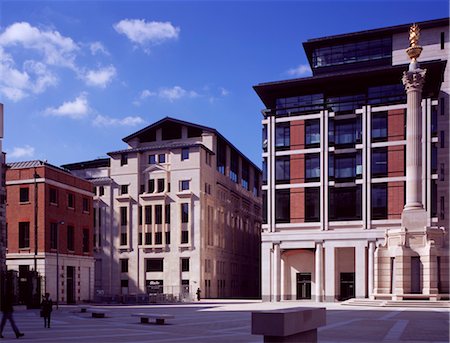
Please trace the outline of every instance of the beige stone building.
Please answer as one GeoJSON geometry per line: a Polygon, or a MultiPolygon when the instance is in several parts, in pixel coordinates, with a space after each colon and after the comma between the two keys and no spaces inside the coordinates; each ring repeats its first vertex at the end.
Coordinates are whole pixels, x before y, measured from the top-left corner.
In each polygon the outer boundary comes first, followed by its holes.
{"type": "Polygon", "coordinates": [[[233,145],[214,129],[167,117],[123,139],[128,146],[122,150],[109,153],[110,158],[64,165],[73,173],[89,180],[95,185],[95,206],[94,244],[96,263],[96,275],[95,286],[98,295],[128,295],[149,294],[160,299],[192,299],[199,287],[202,297],[212,298],[227,297],[259,297],[259,272],[261,219],[260,170],[233,145]]]}
{"type": "Polygon", "coordinates": [[[263,188],[262,279],[262,300],[307,299],[334,301],[351,298],[428,299],[448,298],[449,289],[448,260],[449,196],[449,106],[448,55],[448,18],[418,23],[421,29],[420,40],[423,50],[419,60],[421,68],[427,72],[420,82],[421,70],[404,77],[403,73],[418,66],[409,67],[410,60],[405,51],[409,45],[409,24],[308,40],[303,45],[313,73],[311,77],[258,84],[254,88],[264,104],[263,188]]]}

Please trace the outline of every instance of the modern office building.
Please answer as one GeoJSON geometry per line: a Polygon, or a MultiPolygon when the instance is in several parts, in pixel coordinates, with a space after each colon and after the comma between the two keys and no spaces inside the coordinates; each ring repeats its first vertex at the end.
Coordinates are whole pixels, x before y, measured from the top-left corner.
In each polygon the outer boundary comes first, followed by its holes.
{"type": "Polygon", "coordinates": [[[434,299],[449,296],[448,258],[449,198],[449,91],[448,68],[449,19],[445,18],[418,23],[423,51],[419,59],[420,67],[426,71],[423,85],[417,75],[402,83],[403,73],[408,70],[409,57],[405,52],[409,45],[408,35],[411,24],[383,28],[308,40],[303,45],[312,70],[313,76],[259,84],[253,87],[266,107],[263,111],[263,177],[262,300],[310,299],[331,301],[364,297],[393,299],[422,298],[434,299]],[[419,136],[410,132],[407,117],[407,96],[413,87],[422,98],[421,104],[413,109],[423,112],[418,124],[422,127],[419,136]],[[418,207],[425,213],[419,229],[415,232],[407,219],[405,201],[413,189],[420,195],[418,207]],[[419,187],[412,187],[407,171],[411,164],[417,162],[419,187]],[[409,141],[418,141],[417,161],[407,159],[407,151],[414,153],[409,141]]]}
{"type": "Polygon", "coordinates": [[[94,247],[96,262],[96,274],[95,287],[97,294],[110,296],[121,295],[130,297],[141,294],[155,295],[160,299],[183,299],[192,298],[200,287],[202,297],[210,298],[227,297],[258,297],[260,288],[259,277],[261,217],[261,170],[257,167],[215,129],[167,117],[122,139],[128,146],[122,150],[108,153],[109,158],[63,165],[75,175],[89,180],[95,185],[94,208],[94,247]]]}
{"type": "Polygon", "coordinates": [[[93,204],[92,183],[74,176],[67,171],[43,161],[35,160],[33,161],[9,163],[6,174],[7,200],[7,269],[18,271],[20,301],[27,302],[25,298],[29,288],[30,272],[36,271],[41,278],[41,293],[49,292],[54,301],[70,303],[93,300],[94,266],[92,234],[93,230],[93,204]]]}

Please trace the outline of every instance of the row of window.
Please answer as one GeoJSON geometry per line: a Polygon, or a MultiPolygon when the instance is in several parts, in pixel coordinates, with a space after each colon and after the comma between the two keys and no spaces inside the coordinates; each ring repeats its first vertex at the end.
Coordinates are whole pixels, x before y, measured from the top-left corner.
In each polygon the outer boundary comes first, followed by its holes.
{"type": "MultiPolygon", "coordinates": [[[[20,187],[19,194],[19,202],[24,204],[30,202],[30,187],[20,187]]],[[[49,188],[49,203],[53,205],[59,205],[59,194],[58,189],[54,188],[49,188]]],[[[76,198],[75,194],[71,193],[67,193],[66,203],[67,207],[71,209],[75,209],[76,202],[76,198]]],[[[83,212],[90,212],[90,199],[86,197],[82,197],[82,208],[83,212]]]]}
{"type": "MultiPolygon", "coordinates": [[[[145,268],[146,272],[164,272],[164,258],[146,258],[145,261],[145,268]]],[[[190,258],[180,258],[180,266],[182,272],[190,272],[190,258]]],[[[120,269],[121,273],[128,273],[129,269],[129,259],[120,259],[120,269]]]]}
{"type": "MultiPolygon", "coordinates": [[[[152,154],[148,155],[148,164],[152,165],[155,164],[161,164],[166,163],[167,159],[166,158],[166,154],[152,154]]],[[[181,161],[188,160],[189,158],[189,148],[187,147],[181,149],[181,161]]],[[[122,153],[121,156],[120,166],[128,165],[128,154],[126,153],[122,153]]]]}

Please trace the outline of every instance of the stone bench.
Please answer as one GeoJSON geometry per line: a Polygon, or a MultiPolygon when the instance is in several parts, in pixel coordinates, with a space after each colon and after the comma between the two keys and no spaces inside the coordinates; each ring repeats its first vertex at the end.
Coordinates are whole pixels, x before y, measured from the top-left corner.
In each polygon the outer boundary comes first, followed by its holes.
{"type": "Polygon", "coordinates": [[[326,324],[326,308],[314,308],[298,307],[292,308],[252,312],[252,324],[251,333],[254,335],[264,335],[264,343],[275,342],[317,342],[317,328],[326,324]]]}
{"type": "Polygon", "coordinates": [[[109,312],[109,311],[101,309],[92,309],[92,308],[88,310],[91,314],[92,318],[105,318],[106,313],[109,312]]]}
{"type": "Polygon", "coordinates": [[[136,317],[140,317],[140,322],[143,323],[149,323],[149,319],[154,319],[156,320],[156,324],[161,325],[165,324],[165,320],[168,319],[173,319],[174,317],[173,315],[165,314],[158,314],[140,313],[133,313],[135,314],[131,314],[131,316],[136,317]]]}
{"type": "Polygon", "coordinates": [[[83,305],[79,305],[78,308],[80,313],[87,313],[89,311],[90,307],[90,306],[83,305]]]}

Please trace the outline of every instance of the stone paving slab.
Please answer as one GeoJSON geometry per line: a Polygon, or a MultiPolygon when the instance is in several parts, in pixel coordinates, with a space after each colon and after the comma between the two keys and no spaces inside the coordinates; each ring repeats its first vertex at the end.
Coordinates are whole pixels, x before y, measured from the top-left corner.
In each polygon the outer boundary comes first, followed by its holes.
{"type": "MultiPolygon", "coordinates": [[[[337,303],[316,303],[291,301],[279,303],[263,303],[259,301],[203,301],[199,303],[168,305],[126,306],[97,306],[108,310],[106,318],[92,318],[90,313],[80,313],[76,306],[62,306],[52,314],[52,327],[48,329],[43,327],[43,319],[39,317],[39,310],[16,309],[14,316],[19,329],[26,334],[20,341],[51,343],[69,342],[96,343],[109,342],[113,343],[176,342],[215,343],[238,342],[259,343],[264,341],[261,336],[251,335],[251,311],[304,306],[327,308],[327,325],[319,329],[318,337],[320,342],[328,343],[345,342],[402,342],[423,343],[427,342],[442,343],[449,343],[449,322],[450,310],[444,309],[378,308],[341,306],[337,303]],[[130,315],[139,312],[160,313],[175,315],[174,319],[167,320],[165,325],[157,325],[153,323],[141,324],[137,318],[130,315]]],[[[3,333],[5,337],[1,342],[17,341],[8,322],[3,333]]]]}

